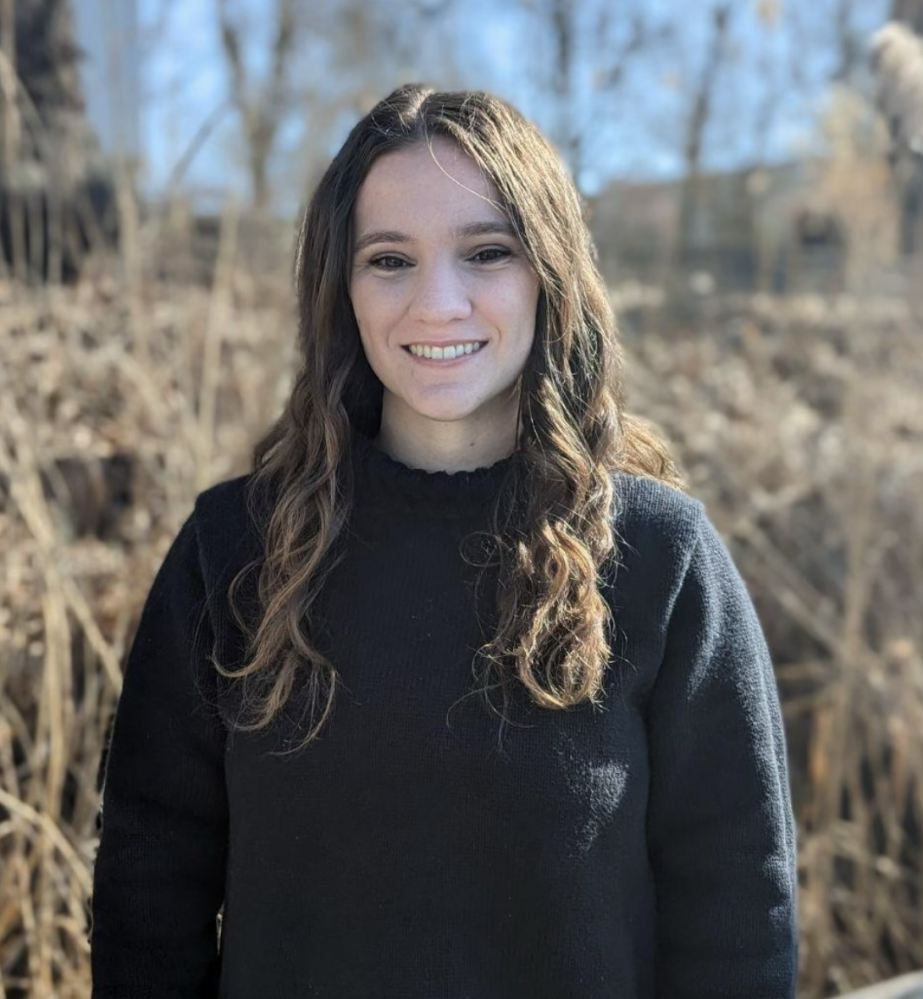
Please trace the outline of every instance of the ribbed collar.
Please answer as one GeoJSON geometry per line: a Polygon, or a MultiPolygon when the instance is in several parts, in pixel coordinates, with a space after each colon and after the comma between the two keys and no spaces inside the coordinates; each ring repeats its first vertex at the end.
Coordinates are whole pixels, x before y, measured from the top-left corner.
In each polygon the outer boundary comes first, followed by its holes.
{"type": "Polygon", "coordinates": [[[353,460],[357,483],[361,487],[358,493],[372,503],[402,509],[408,509],[438,517],[460,517],[480,514],[489,508],[517,463],[516,453],[487,466],[468,471],[446,472],[413,468],[391,457],[379,449],[363,434],[353,429],[352,436],[353,460]]]}

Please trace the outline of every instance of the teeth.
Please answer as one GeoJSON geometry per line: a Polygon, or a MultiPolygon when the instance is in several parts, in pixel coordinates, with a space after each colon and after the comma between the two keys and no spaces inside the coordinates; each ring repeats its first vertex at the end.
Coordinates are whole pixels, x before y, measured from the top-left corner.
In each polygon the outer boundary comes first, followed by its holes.
{"type": "Polygon", "coordinates": [[[434,359],[453,359],[464,354],[470,354],[480,349],[482,343],[471,341],[442,347],[416,344],[409,345],[409,349],[414,355],[434,359]]]}

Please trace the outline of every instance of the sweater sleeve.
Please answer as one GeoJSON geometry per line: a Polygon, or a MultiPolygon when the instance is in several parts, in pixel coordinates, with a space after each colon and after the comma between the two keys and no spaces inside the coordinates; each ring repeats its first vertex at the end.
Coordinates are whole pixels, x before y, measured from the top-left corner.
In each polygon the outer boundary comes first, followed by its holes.
{"type": "Polygon", "coordinates": [[[106,760],[99,819],[100,841],[94,869],[91,936],[92,999],[200,999],[217,996],[219,964],[216,917],[224,895],[228,813],[223,764],[225,742],[223,725],[204,695],[212,637],[206,606],[193,513],[175,539],[149,593],[129,655],[106,760]]]}
{"type": "Polygon", "coordinates": [[[726,546],[700,504],[694,543],[669,621],[663,662],[651,697],[648,720],[651,763],[648,839],[657,897],[657,999],[794,999],[797,978],[796,879],[794,832],[781,713],[770,656],[751,598],[726,546]]]}

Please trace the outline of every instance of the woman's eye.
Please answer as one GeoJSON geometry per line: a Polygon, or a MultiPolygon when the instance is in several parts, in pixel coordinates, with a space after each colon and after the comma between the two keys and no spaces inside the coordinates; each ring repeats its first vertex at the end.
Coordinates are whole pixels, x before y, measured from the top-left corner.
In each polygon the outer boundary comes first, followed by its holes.
{"type": "Polygon", "coordinates": [[[406,262],[403,258],[391,255],[383,255],[373,259],[369,262],[371,266],[385,270],[396,270],[405,266],[406,262]]]}
{"type": "Polygon", "coordinates": [[[507,248],[501,247],[492,247],[479,251],[473,255],[472,260],[479,263],[491,263],[510,256],[511,252],[507,248]]]}

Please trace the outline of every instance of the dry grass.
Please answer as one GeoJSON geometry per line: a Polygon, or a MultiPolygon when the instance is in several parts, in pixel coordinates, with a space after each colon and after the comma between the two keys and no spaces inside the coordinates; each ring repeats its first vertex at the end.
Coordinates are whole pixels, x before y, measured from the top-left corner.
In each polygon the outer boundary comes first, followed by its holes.
{"type": "Polygon", "coordinates": [[[0,997],[84,997],[90,994],[85,914],[97,837],[98,767],[121,682],[120,666],[153,574],[199,489],[245,470],[251,444],[280,402],[294,363],[288,285],[257,286],[233,267],[233,247],[227,238],[214,289],[147,283],[133,299],[110,279],[38,292],[0,286],[0,687],[0,997]],[[142,335],[146,361],[137,359],[142,335]]]}
{"type": "Polygon", "coordinates": [[[908,301],[804,298],[779,301],[761,297],[713,302],[694,329],[674,329],[669,336],[643,336],[632,343],[633,403],[666,428],[678,447],[693,484],[731,546],[760,611],[783,692],[799,833],[803,997],[834,995],[923,965],[923,907],[920,858],[923,817],[923,513],[923,348],[921,316],[908,301]]]}
{"type": "MultiPolygon", "coordinates": [[[[920,318],[905,301],[716,300],[695,326],[627,337],[632,408],[666,428],[698,494],[728,539],[760,609],[785,695],[801,850],[803,997],[820,997],[923,965],[919,856],[923,778],[923,511],[923,347],[920,318]]],[[[235,225],[228,216],[212,290],[142,278],[120,285],[105,273],[72,289],[29,291],[0,285],[0,711],[0,997],[86,997],[89,993],[86,906],[97,839],[98,765],[120,685],[120,665],[153,574],[199,489],[245,470],[249,447],[279,407],[293,369],[291,304],[286,280],[256,283],[236,266],[235,225]]]]}

